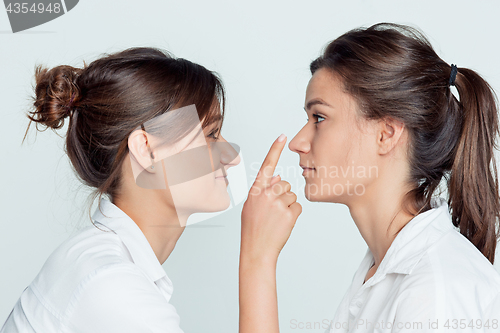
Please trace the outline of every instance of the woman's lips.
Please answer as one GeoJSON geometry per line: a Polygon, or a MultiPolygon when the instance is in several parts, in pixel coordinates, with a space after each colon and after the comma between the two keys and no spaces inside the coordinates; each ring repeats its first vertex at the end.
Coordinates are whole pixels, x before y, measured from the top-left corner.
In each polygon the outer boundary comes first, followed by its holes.
{"type": "Polygon", "coordinates": [[[314,171],[316,169],[312,168],[303,167],[304,170],[303,171],[302,175],[304,176],[310,172],[314,171]]]}

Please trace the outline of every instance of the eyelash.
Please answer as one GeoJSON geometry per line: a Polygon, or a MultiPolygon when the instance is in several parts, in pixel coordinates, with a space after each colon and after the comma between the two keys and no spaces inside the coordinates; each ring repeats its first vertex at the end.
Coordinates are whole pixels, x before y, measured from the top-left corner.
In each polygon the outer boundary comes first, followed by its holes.
{"type": "Polygon", "coordinates": [[[216,136],[218,137],[213,136],[219,131],[217,130],[213,131],[207,136],[210,137],[211,137],[216,140],[220,137],[216,136]]]}
{"type": "MultiPolygon", "coordinates": [[[[312,116],[316,118],[316,119],[321,118],[324,120],[325,118],[317,114],[312,114],[312,116]]],[[[320,123],[322,121],[315,121],[317,122],[313,122],[316,124],[320,123]]],[[[309,121],[309,119],[306,120],[309,121]]]]}

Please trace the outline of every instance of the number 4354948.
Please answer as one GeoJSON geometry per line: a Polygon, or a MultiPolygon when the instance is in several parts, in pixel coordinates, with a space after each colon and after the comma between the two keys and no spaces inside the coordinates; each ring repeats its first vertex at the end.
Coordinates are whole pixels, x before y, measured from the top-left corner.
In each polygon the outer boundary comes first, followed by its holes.
{"type": "Polygon", "coordinates": [[[466,319],[460,319],[460,321],[457,319],[451,319],[453,320],[447,319],[443,326],[448,329],[454,329],[461,328],[459,329],[474,328],[480,329],[483,328],[491,328],[495,330],[499,328],[499,319],[492,319],[491,322],[488,318],[484,323],[480,318],[476,320],[472,319],[468,323],[466,319]]]}
{"type": "Polygon", "coordinates": [[[9,3],[6,8],[7,13],[30,13],[28,12],[35,13],[44,13],[42,12],[56,13],[56,14],[61,12],[61,3],[53,3],[55,4],[50,3],[46,6],[42,3],[34,3],[30,7],[28,3],[9,3]]]}

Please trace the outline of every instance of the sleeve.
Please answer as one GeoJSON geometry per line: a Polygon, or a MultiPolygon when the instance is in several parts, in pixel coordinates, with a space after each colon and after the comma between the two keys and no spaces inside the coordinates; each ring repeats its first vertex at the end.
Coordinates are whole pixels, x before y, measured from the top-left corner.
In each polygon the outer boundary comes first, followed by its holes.
{"type": "Polygon", "coordinates": [[[81,333],[137,332],[146,333],[184,333],[179,326],[180,319],[175,309],[163,296],[155,284],[133,265],[126,262],[109,266],[90,276],[80,284],[71,301],[64,322],[62,332],[81,333]]]}
{"type": "Polygon", "coordinates": [[[454,287],[445,292],[445,287],[434,290],[427,290],[420,288],[406,290],[401,296],[396,312],[395,318],[391,332],[433,332],[466,333],[487,333],[500,332],[500,294],[491,301],[485,299],[475,293],[475,289],[464,285],[463,290],[458,292],[454,287]]]}
{"type": "Polygon", "coordinates": [[[500,331],[500,292],[496,292],[496,297],[494,297],[492,302],[486,307],[484,315],[482,319],[483,326],[485,332],[489,333],[498,332],[500,331]]]}

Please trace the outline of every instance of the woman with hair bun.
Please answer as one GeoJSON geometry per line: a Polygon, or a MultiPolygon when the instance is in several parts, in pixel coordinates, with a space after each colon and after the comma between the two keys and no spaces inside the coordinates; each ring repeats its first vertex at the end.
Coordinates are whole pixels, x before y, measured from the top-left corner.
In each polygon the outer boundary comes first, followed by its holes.
{"type": "Polygon", "coordinates": [[[23,332],[104,332],[182,332],[179,316],[169,301],[173,291],[172,283],[161,265],[166,261],[185,228],[188,217],[193,213],[222,211],[230,205],[226,177],[227,169],[238,164],[240,160],[238,153],[220,134],[224,113],[224,91],[221,81],[215,74],[202,66],[153,48],[132,48],[97,59],[83,68],[60,66],[51,69],[37,67],[34,108],[27,117],[38,126],[60,130],[68,119],[65,149],[77,176],[85,184],[95,189],[92,200],[99,196],[99,207],[92,216],[93,226],[86,227],[60,245],[50,256],[32,283],[25,289],[0,331],[4,333],[23,332]]]}
{"type": "MultiPolygon", "coordinates": [[[[321,321],[321,331],[332,332],[500,332],[500,276],[493,265],[499,232],[500,201],[495,157],[498,135],[498,104],[493,90],[487,82],[473,70],[447,63],[436,54],[428,40],[418,30],[402,25],[383,23],[347,32],[328,44],[323,54],[310,64],[311,76],[306,92],[305,109],[309,120],[289,144],[289,148],[298,154],[305,179],[305,196],[310,201],[340,203],[348,206],[351,216],[368,247],[367,251],[332,321],[321,321]],[[447,186],[447,200],[441,197],[441,185],[447,186]],[[354,167],[355,172],[334,172],[349,169],[354,167]],[[459,92],[456,97],[452,92],[452,85],[459,92]]],[[[262,208],[264,200],[250,196],[243,209],[240,267],[240,333],[279,333],[276,293],[276,264],[279,253],[289,236],[294,224],[287,220],[266,218],[275,207],[262,208]]],[[[279,154],[275,152],[271,167],[276,165],[279,154]]],[[[338,274],[345,274],[339,266],[338,274]]]]}

